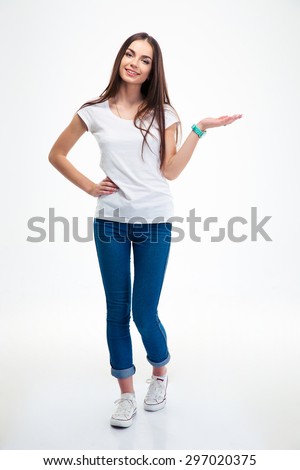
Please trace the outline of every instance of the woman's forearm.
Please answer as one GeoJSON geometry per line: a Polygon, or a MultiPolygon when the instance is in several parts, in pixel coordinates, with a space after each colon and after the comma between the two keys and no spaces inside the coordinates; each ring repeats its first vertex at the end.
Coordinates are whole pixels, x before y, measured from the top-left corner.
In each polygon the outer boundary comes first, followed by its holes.
{"type": "Polygon", "coordinates": [[[92,181],[76,169],[68,159],[63,155],[57,155],[59,154],[52,155],[50,154],[48,158],[51,164],[62,174],[70,181],[78,187],[89,194],[95,185],[92,181]]]}
{"type": "MultiPolygon", "coordinates": [[[[164,172],[165,177],[170,180],[176,179],[185,167],[191,158],[194,151],[199,140],[200,140],[197,134],[193,131],[191,131],[187,138],[181,147],[178,151],[170,160],[167,167],[164,172]]],[[[202,130],[204,130],[203,126],[199,123],[196,125],[202,130]]]]}

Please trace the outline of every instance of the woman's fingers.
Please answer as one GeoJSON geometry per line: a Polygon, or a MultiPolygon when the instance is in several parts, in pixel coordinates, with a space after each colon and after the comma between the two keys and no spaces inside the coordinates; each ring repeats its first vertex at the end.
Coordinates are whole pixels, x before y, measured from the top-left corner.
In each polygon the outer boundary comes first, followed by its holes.
{"type": "Polygon", "coordinates": [[[98,183],[94,183],[93,187],[89,193],[91,195],[95,197],[98,197],[102,195],[108,195],[112,194],[118,190],[119,189],[117,185],[111,181],[107,176],[106,178],[105,178],[101,181],[97,184],[98,183]]]}
{"type": "Polygon", "coordinates": [[[102,184],[102,189],[107,190],[116,190],[119,189],[114,186],[109,185],[105,184],[103,186],[102,184]]]}
{"type": "Polygon", "coordinates": [[[219,127],[224,125],[225,126],[232,123],[236,120],[242,117],[242,114],[234,114],[236,115],[228,116],[230,115],[221,116],[217,118],[210,117],[202,119],[199,123],[202,127],[205,130],[210,128],[219,127]]]}
{"type": "Polygon", "coordinates": [[[108,177],[105,177],[98,185],[98,195],[104,195],[111,194],[115,192],[119,189],[117,185],[108,177]]]}
{"type": "Polygon", "coordinates": [[[108,184],[114,187],[118,188],[118,187],[108,176],[102,181],[106,181],[107,183],[108,184]]]}
{"type": "Polygon", "coordinates": [[[217,119],[219,120],[221,125],[227,125],[232,123],[236,120],[241,118],[242,116],[242,114],[235,114],[237,115],[229,116],[223,116],[217,119]]]}
{"type": "Polygon", "coordinates": [[[116,188],[116,185],[114,183],[104,182],[103,185],[104,186],[108,188],[112,188],[110,187],[115,188],[116,188]]]}

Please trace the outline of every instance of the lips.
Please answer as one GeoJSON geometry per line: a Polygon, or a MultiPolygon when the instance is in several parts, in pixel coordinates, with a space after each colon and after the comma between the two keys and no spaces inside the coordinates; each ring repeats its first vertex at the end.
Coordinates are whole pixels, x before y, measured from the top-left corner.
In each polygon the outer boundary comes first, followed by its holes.
{"type": "Polygon", "coordinates": [[[134,76],[139,75],[138,73],[130,69],[125,69],[129,74],[133,76],[134,74],[134,76]]]}

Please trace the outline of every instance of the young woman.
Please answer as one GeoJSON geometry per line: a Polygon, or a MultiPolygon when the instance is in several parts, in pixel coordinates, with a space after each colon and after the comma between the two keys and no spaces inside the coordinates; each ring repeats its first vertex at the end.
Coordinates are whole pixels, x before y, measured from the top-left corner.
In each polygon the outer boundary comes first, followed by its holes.
{"type": "Polygon", "coordinates": [[[82,105],[68,126],[57,139],[48,155],[50,163],[68,179],[91,196],[97,197],[97,205],[94,220],[94,237],[107,306],[107,337],[112,375],[118,379],[121,395],[110,421],[112,426],[127,427],[131,425],[137,409],[133,381],[135,367],[133,361],[130,327],[131,314],[141,336],[147,355],[147,359],[153,368],[149,386],[144,401],[144,410],[157,411],[165,407],[168,379],[166,366],[170,360],[166,332],[158,316],[158,305],[169,255],[172,225],[173,203],[168,181],[177,178],[189,161],[198,142],[207,129],[230,124],[243,116],[237,115],[202,119],[195,125],[182,146],[178,151],[178,132],[181,128],[180,120],[169,99],[164,72],[162,53],[157,41],[146,33],[137,33],[128,38],[121,47],[115,60],[109,84],[99,97],[82,105]],[[100,183],[93,182],[77,170],[66,157],[73,146],[86,131],[92,132],[98,143],[101,153],[100,165],[106,176],[100,183]],[[130,271],[131,249],[133,253],[134,269],[133,288],[130,271]]]}

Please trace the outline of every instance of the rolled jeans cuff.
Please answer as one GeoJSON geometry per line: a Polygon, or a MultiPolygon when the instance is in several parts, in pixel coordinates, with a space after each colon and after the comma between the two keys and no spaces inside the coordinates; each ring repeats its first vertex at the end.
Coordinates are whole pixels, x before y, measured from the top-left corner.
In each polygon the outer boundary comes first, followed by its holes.
{"type": "Polygon", "coordinates": [[[127,378],[135,374],[136,370],[135,366],[132,366],[132,367],[125,369],[118,370],[116,369],[111,368],[111,375],[119,379],[127,378]]]}
{"type": "Polygon", "coordinates": [[[147,358],[148,362],[154,367],[161,367],[165,365],[169,362],[171,358],[170,354],[168,354],[168,357],[163,361],[158,363],[156,362],[151,361],[147,356],[147,358]]]}

